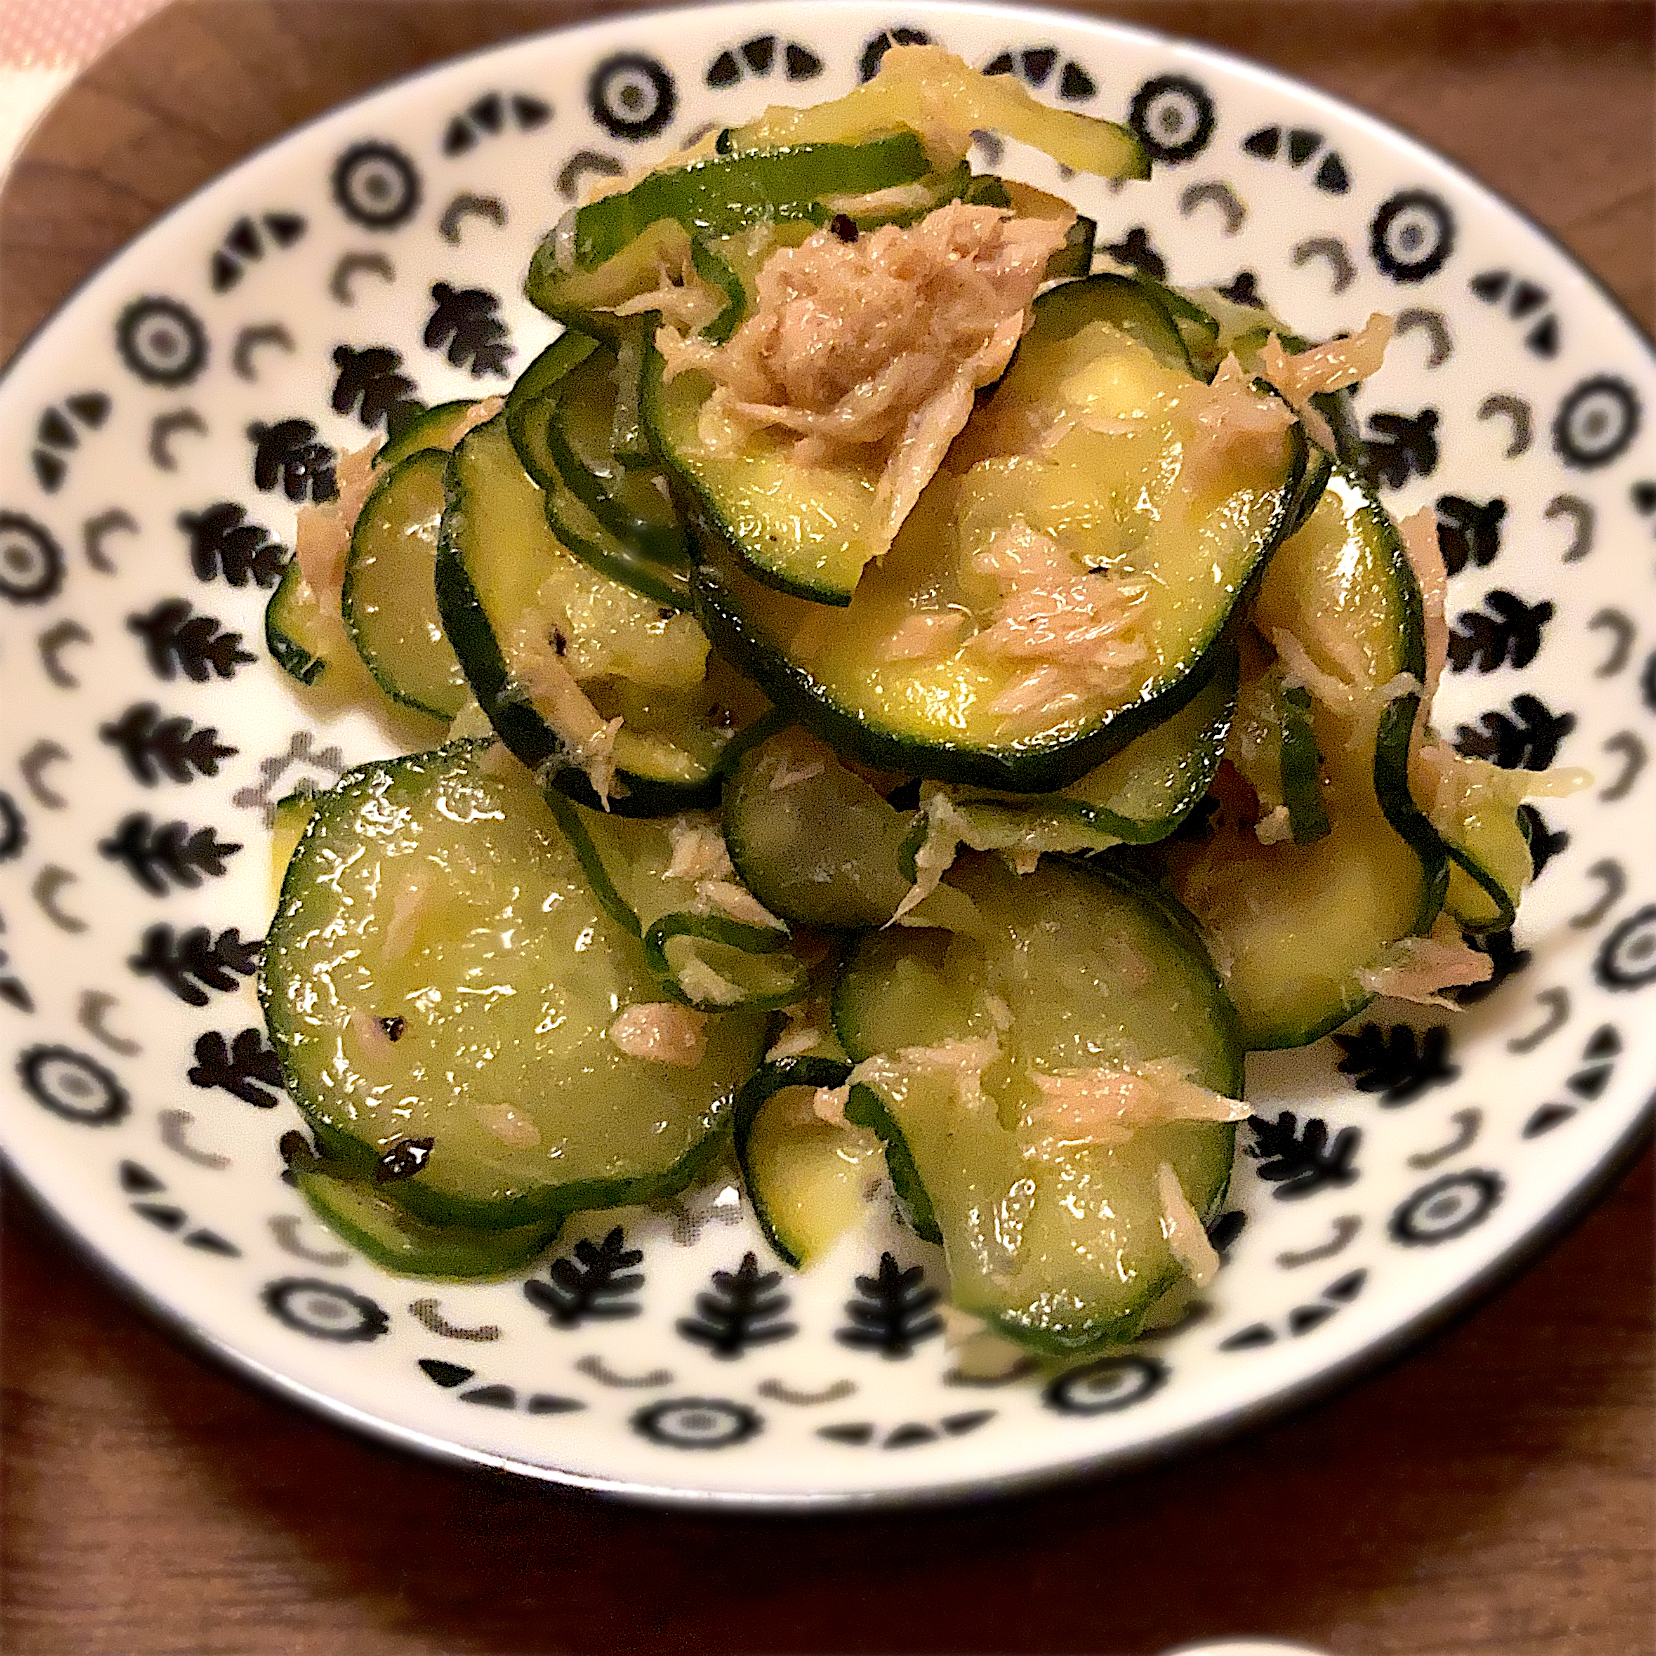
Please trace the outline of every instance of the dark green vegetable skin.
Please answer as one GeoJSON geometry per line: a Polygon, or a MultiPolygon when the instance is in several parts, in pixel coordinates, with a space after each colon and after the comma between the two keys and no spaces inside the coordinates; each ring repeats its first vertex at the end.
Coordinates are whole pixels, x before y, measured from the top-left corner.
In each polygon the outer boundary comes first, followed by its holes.
{"type": "Polygon", "coordinates": [[[735,1151],[745,1187],[753,1199],[755,1214],[770,1246],[784,1262],[797,1268],[802,1262],[778,1232],[759,1194],[762,1185],[753,1175],[749,1157],[751,1133],[762,1107],[778,1092],[792,1087],[833,1088],[842,1085],[851,1068],[848,1063],[826,1058],[798,1057],[764,1065],[747,1081],[737,1095],[733,1116],[735,1151]]]}

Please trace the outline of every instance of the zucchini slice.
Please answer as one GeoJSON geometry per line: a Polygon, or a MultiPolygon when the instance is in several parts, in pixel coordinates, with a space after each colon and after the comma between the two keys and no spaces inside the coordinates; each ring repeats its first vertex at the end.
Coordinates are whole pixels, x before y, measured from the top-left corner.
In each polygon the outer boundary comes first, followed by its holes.
{"type": "Polygon", "coordinates": [[[914,47],[889,50],[872,80],[844,97],[803,109],[772,105],[755,121],[722,134],[721,144],[732,154],[827,141],[852,142],[898,127],[925,135],[935,165],[943,166],[964,156],[973,131],[989,129],[1039,149],[1064,166],[1105,178],[1149,178],[1151,160],[1136,134],[1122,125],[1041,104],[1012,76],[985,76],[939,47],[914,47]]]}
{"type": "Polygon", "coordinates": [[[441,449],[427,446],[414,452],[385,472],[366,499],[353,530],[342,592],[342,617],[353,644],[374,679],[393,701],[445,721],[452,719],[469,696],[467,682],[447,638],[437,611],[434,574],[439,529],[446,502],[445,477],[449,456],[441,449]]]}
{"type": "Polygon", "coordinates": [[[836,1030],[858,1068],[846,1115],[884,1138],[892,1178],[919,1231],[941,1237],[955,1304],[1036,1350],[1066,1355],[1133,1338],[1155,1302],[1187,1273],[1169,1238],[1179,1235],[1159,1169],[1170,1167],[1193,1219],[1209,1220],[1228,1186],[1235,1130],[1229,1120],[1153,1119],[1112,1144],[1072,1119],[1046,1120],[1037,1074],[1059,1080],[1102,1069],[1185,1078],[1230,1100],[1241,1096],[1242,1056],[1230,1008],[1192,922],[1175,904],[1100,862],[1043,861],[1035,873],[1019,879],[997,858],[972,857],[948,876],[973,900],[986,924],[976,935],[888,931],[868,935],[848,959],[833,998],[836,1030]]]}
{"type": "Polygon", "coordinates": [[[1275,650],[1284,675],[1311,690],[1310,731],[1322,759],[1321,801],[1330,831],[1307,843],[1260,843],[1252,810],[1231,791],[1212,839],[1173,850],[1172,889],[1203,924],[1249,1049],[1303,1045],[1342,1023],[1373,997],[1362,978],[1392,943],[1429,928],[1441,905],[1447,871],[1440,842],[1408,792],[1409,750],[1425,672],[1421,601],[1411,568],[1391,521],[1367,488],[1338,471],[1307,523],[1275,556],[1253,609],[1253,626],[1275,650]]]}
{"type": "Polygon", "coordinates": [[[1223,756],[1237,693],[1237,669],[1231,656],[1189,703],[1067,788],[1050,795],[995,794],[960,788],[936,790],[948,796],[947,827],[967,847],[1023,855],[1098,852],[1119,844],[1146,845],[1173,834],[1207,794],[1223,756]]]}
{"type": "Polygon", "coordinates": [[[374,466],[381,470],[388,470],[414,454],[428,449],[449,452],[465,431],[498,410],[496,399],[457,399],[429,407],[415,415],[383,445],[374,457],[374,466]]]}
{"type": "Polygon", "coordinates": [[[296,560],[288,560],[266,606],[264,622],[267,650],[282,670],[305,686],[315,685],[331,665],[354,655],[341,619],[326,613],[314,600],[301,575],[296,560]]]}
{"type": "MultiPolygon", "coordinates": [[[[1202,435],[1202,410],[1215,394],[1182,367],[1184,345],[1170,322],[1154,348],[1128,330],[1155,318],[1132,283],[1094,277],[1043,294],[1012,367],[925,492],[884,561],[866,570],[848,607],[836,610],[767,590],[716,537],[702,537],[696,579],[698,607],[713,642],[780,705],[831,745],[883,770],[998,790],[1041,793],[1065,787],[1187,704],[1219,664],[1223,631],[1287,529],[1305,473],[1306,446],[1297,428],[1225,449],[1202,435]],[[1058,639],[1046,653],[1036,633],[1050,621],[1058,639]]],[[[1237,387],[1234,404],[1244,420],[1272,400],[1237,387]]],[[[800,475],[800,514],[816,509],[800,475]]]]}
{"type": "MultiPolygon", "coordinates": [[[[1444,907],[1465,930],[1478,933],[1508,929],[1514,921],[1518,900],[1534,873],[1526,818],[1520,808],[1536,783],[1533,773],[1506,770],[1485,761],[1467,758],[1437,743],[1438,754],[1428,786],[1418,772],[1411,773],[1417,799],[1428,802],[1425,808],[1451,862],[1444,907]]],[[[1424,766],[1426,757],[1417,750],[1416,763],[1424,766]]]]}
{"type": "Polygon", "coordinates": [[[682,269],[693,257],[691,240],[732,236],[751,227],[791,220],[826,222],[823,197],[868,194],[914,183],[931,170],[923,144],[913,132],[893,131],[888,124],[884,134],[863,144],[823,143],[768,148],[764,153],[698,157],[680,166],[651,172],[629,189],[571,210],[536,249],[524,286],[530,302],[550,316],[590,331],[606,329],[604,314],[626,300],[660,286],[662,269],[682,269]]]}
{"type": "Polygon", "coordinates": [[[362,767],[323,797],[292,861],[264,953],[259,992],[288,1089],[311,1123],[328,1170],[371,1180],[387,1156],[416,1150],[414,1170],[376,1188],[421,1221],[512,1230],[579,1209],[655,1199],[689,1184],[716,1154],[737,1088],[759,1062],[767,1019],[740,1011],[709,1021],[702,1058],[691,1068],[626,1056],[607,1034],[621,1010],[661,999],[641,945],[593,896],[577,857],[525,771],[491,759],[495,744],[474,742],[362,767]]]}
{"type": "Polygon", "coordinates": [[[866,1129],[822,1119],[811,1106],[816,1088],[838,1088],[850,1073],[850,1064],[825,1058],[799,1057],[767,1065],[750,1078],[736,1098],[734,1124],[736,1155],[758,1220],[773,1248],[787,1264],[804,1268],[825,1254],[841,1236],[859,1226],[867,1215],[870,1186],[885,1178],[884,1147],[877,1135],[866,1129]]]}
{"type": "MultiPolygon", "coordinates": [[[[553,532],[562,545],[596,570],[657,604],[679,609],[689,607],[688,566],[682,533],[665,495],[656,495],[660,517],[650,531],[635,517],[629,529],[621,527],[620,507],[614,504],[602,513],[594,507],[604,482],[579,461],[567,438],[567,404],[593,398],[595,381],[617,360],[593,340],[572,332],[564,334],[536,359],[514,387],[506,406],[507,428],[525,471],[544,493],[544,509],[553,532]]],[[[642,491],[657,492],[646,476],[619,468],[616,489],[642,501],[642,491]]],[[[615,400],[608,405],[609,441],[614,442],[615,400]]],[[[605,440],[587,431],[589,448],[605,440]]]]}
{"type": "Polygon", "coordinates": [[[368,1180],[332,1174],[320,1162],[313,1166],[296,1165],[290,1168],[297,1189],[320,1220],[370,1261],[403,1276],[465,1281],[511,1275],[530,1265],[553,1241],[562,1225],[562,1215],[508,1228],[477,1228],[420,1220],[368,1180]]]}
{"type": "Polygon", "coordinates": [[[526,765],[584,803],[602,804],[584,763],[606,756],[614,765],[607,806],[622,814],[653,815],[717,801],[721,771],[741,730],[767,711],[763,698],[737,674],[709,656],[706,637],[692,616],[660,606],[593,569],[566,549],[549,527],[543,493],[525,472],[501,416],[467,434],[452,456],[436,577],[439,614],[479,703],[506,745],[526,765]],[[619,717],[611,748],[608,729],[619,717]]]}
{"type": "Polygon", "coordinates": [[[914,814],[895,809],[870,783],[839,763],[834,753],[797,728],[789,728],[750,748],[732,767],[724,785],[723,811],[731,859],[746,885],[767,908],[784,918],[827,930],[877,927],[889,921],[913,884],[901,869],[904,847],[914,825],[914,814]]]}
{"type": "Polygon", "coordinates": [[[665,996],[702,1011],[717,1012],[739,1007],[773,1009],[799,1002],[809,986],[810,965],[791,949],[788,927],[756,906],[732,877],[715,820],[703,814],[641,820],[593,810],[556,796],[550,803],[581,864],[595,896],[613,918],[642,943],[646,959],[665,996]],[[694,872],[674,873],[679,850],[686,841],[703,855],[692,860],[694,872]],[[701,891],[700,878],[710,877],[727,902],[724,909],[701,891]]]}

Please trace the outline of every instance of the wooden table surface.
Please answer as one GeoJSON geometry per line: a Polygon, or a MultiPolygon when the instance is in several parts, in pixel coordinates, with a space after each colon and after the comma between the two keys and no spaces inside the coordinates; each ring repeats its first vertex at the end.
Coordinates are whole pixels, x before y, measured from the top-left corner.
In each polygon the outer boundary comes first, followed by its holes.
{"type": "MultiPolygon", "coordinates": [[[[267,1397],[178,1346],[96,1280],[13,1189],[3,1228],[3,1649],[23,1653],[730,1652],[1154,1652],[1200,1637],[1266,1632],[1352,1656],[1645,1656],[1654,1650],[1652,1242],[1656,1187],[1649,1155],[1577,1229],[1501,1295],[1410,1359],[1297,1417],[1166,1467],[1019,1501],[938,1514],[789,1522],[683,1518],[434,1467],[356,1439],[267,1397]]],[[[1650,330],[1656,318],[1656,120],[1650,3],[1152,3],[1079,6],[1218,43],[1279,66],[1400,124],[1457,159],[1560,236],[1650,330]]],[[[258,145],[357,92],[462,50],[608,10],[599,4],[196,0],[166,9],[89,69],[34,133],[0,200],[0,361],[88,273],[170,204],[258,145]]]]}

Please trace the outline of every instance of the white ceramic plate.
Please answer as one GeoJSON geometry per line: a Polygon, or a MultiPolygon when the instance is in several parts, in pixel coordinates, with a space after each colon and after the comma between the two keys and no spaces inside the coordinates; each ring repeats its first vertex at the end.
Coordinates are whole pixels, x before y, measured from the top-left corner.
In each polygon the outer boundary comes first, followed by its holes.
{"type": "Polygon", "coordinates": [[[4,1146],[25,1180],[130,1287],[239,1367],[324,1412],[406,1445],[531,1475],[666,1500],[807,1505],[960,1493],[1141,1459],[1266,1414],[1376,1359],[1494,1278],[1589,1197],[1645,1129],[1656,1050],[1656,884],[1645,842],[1656,669],[1651,581],[1656,505],[1656,373],[1647,343],[1580,269],[1519,216],[1411,141],[1318,94],[1215,53],[1101,23],[989,7],[719,6],[623,20],[478,54],[361,101],[283,140],[174,211],[79,292],[0,383],[0,883],[4,1146]],[[1434,503],[1445,526],[1464,669],[1446,676],[1438,723],[1505,761],[1590,766],[1593,790],[1542,810],[1546,865],[1513,937],[1495,941],[1496,988],[1458,1016],[1376,1005],[1346,1038],[1250,1068],[1264,1138],[1246,1131],[1223,1237],[1229,1262],[1197,1314],[1164,1336],[1070,1369],[967,1384],[927,1305],[940,1257],[880,1220],[809,1274],[777,1282],[788,1303],[723,1358],[685,1333],[716,1272],[771,1260],[738,1191],[719,1186],[662,1212],[607,1216],[560,1239],[560,1283],[433,1286],[396,1279],[345,1251],[280,1180],[276,1139],[299,1118],[275,1082],[249,977],[266,913],[266,823],[273,798],[389,748],[366,718],[319,721],[261,652],[261,607],[292,534],[304,468],[366,439],[360,415],[330,405],[344,355],[375,346],[426,401],[501,389],[553,331],[517,294],[530,251],[588,177],[630,170],[703,125],[845,92],[905,30],[1012,71],[1059,104],[1136,123],[1159,158],[1155,180],[1114,190],[1017,153],[1004,166],[1069,193],[1113,245],[1184,282],[1251,280],[1293,324],[1318,337],[1392,311],[1400,337],[1359,404],[1398,513],[1434,503]],[[430,329],[437,283],[470,295],[460,324],[430,329]],[[845,1343],[852,1300],[879,1340],[845,1343]],[[259,446],[286,456],[256,477],[259,446]]]}

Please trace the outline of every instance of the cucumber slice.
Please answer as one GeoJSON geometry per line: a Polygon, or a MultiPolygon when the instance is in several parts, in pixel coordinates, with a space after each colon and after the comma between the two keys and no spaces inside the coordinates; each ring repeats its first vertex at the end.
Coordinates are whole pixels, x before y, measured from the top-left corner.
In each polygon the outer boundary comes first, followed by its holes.
{"type": "Polygon", "coordinates": [[[661,268],[680,268],[690,255],[691,234],[707,239],[730,236],[755,225],[820,217],[819,201],[829,195],[871,193],[911,183],[924,177],[930,168],[922,143],[912,132],[890,132],[861,144],[822,143],[772,149],[767,153],[700,157],[679,167],[649,173],[630,189],[571,210],[537,248],[524,286],[528,300],[550,316],[588,328],[605,329],[604,311],[659,285],[661,268]]]}
{"type": "Polygon", "coordinates": [[[1050,795],[1009,795],[948,788],[950,828],[968,848],[1021,854],[1098,852],[1120,844],[1152,844],[1175,832],[1207,794],[1221,762],[1237,696],[1235,656],[1229,656],[1191,702],[1067,788],[1050,795]]]}
{"type": "Polygon", "coordinates": [[[288,794],[276,802],[271,828],[270,873],[271,879],[270,894],[273,907],[278,903],[287,868],[295,850],[314,812],[317,795],[313,790],[305,789],[288,794]]]}
{"type": "MultiPolygon", "coordinates": [[[[1274,446],[1213,459],[1196,434],[1186,438],[1177,402],[1197,382],[1127,330],[1153,314],[1128,283],[1095,277],[1055,289],[1035,304],[1035,320],[1004,380],[952,451],[948,469],[935,477],[883,561],[866,569],[849,607],[835,610],[766,590],[715,537],[701,541],[696,581],[699,610],[713,642],[801,723],[835,747],[881,769],[997,790],[1044,792],[1065,787],[1189,702],[1218,665],[1223,630],[1286,531],[1304,475],[1306,449],[1296,425],[1274,446]],[[1021,653],[1015,637],[987,650],[975,640],[1012,611],[998,578],[983,573],[1000,536],[1031,530],[1055,543],[1051,594],[1104,570],[1088,601],[1132,614],[1124,625],[1145,651],[1123,650],[1119,671],[1094,677],[1094,656],[1055,667],[1051,694],[1038,687],[1050,663],[1021,653]],[[920,616],[938,630],[914,643],[920,616]],[[1055,422],[1072,421],[1067,434],[1048,442],[1055,422]]],[[[1167,323],[1160,352],[1184,351],[1175,329],[1167,323]]],[[[799,511],[816,509],[803,491],[799,511]]]]}
{"type": "Polygon", "coordinates": [[[891,52],[873,79],[844,97],[803,109],[772,105],[755,121],[726,133],[722,140],[732,154],[827,141],[852,142],[899,127],[926,134],[936,164],[943,165],[961,158],[946,147],[939,129],[960,134],[989,129],[1045,152],[1063,166],[1105,178],[1149,178],[1151,161],[1137,135],[1125,126],[1039,103],[1013,76],[984,76],[940,48],[921,47],[891,52]]]}
{"type": "Polygon", "coordinates": [[[1464,929],[1478,933],[1508,929],[1512,924],[1519,898],[1534,874],[1526,819],[1520,809],[1527,792],[1529,777],[1455,754],[1431,790],[1429,816],[1451,862],[1444,907],[1464,929]]]}
{"type": "Polygon", "coordinates": [[[363,662],[385,693],[397,702],[445,721],[452,719],[469,696],[466,680],[445,634],[436,605],[434,574],[439,529],[446,502],[445,477],[449,456],[439,448],[421,448],[390,468],[369,494],[353,530],[342,593],[343,622],[363,662]]]}
{"type": "Polygon", "coordinates": [[[259,992],[288,1089],[315,1128],[324,1159],[344,1174],[370,1179],[384,1156],[411,1141],[433,1141],[417,1171],[381,1188],[415,1217],[433,1223],[509,1230],[576,1210],[656,1199],[689,1184],[716,1155],[735,1092],[759,1061],[767,1019],[740,1011],[709,1022],[704,1057],[691,1069],[625,1056],[606,1034],[622,1008],[659,1001],[659,989],[637,941],[594,898],[574,852],[525,772],[491,758],[491,743],[462,743],[436,752],[364,766],[323,797],[292,861],[264,952],[259,992]]]}
{"type": "Polygon", "coordinates": [[[563,483],[613,533],[651,559],[685,566],[688,557],[684,532],[666,492],[665,478],[659,473],[621,464],[613,449],[618,386],[618,362],[615,354],[605,350],[590,356],[548,394],[547,442],[563,483]]]}
{"type": "Polygon", "coordinates": [[[1229,1006],[1191,921],[1175,905],[1103,864],[1045,860],[1034,874],[1019,879],[994,857],[964,860],[950,875],[986,921],[978,935],[886,931],[867,936],[847,961],[834,996],[835,1027],[853,1059],[894,1054],[898,1061],[861,1073],[846,1115],[885,1139],[892,1178],[920,1230],[943,1240],[954,1303],[1036,1350],[1066,1355],[1133,1338],[1153,1304],[1186,1273],[1164,1233],[1159,1167],[1170,1165],[1190,1206],[1205,1221],[1216,1210],[1229,1181],[1235,1127],[1224,1121],[1173,1120],[1137,1127],[1123,1143],[1057,1142],[1025,1119],[1042,1097],[1030,1075],[1172,1063],[1200,1085],[1232,1099],[1241,1094],[1242,1056],[1229,1006]],[[993,1040],[993,1053],[974,1088],[902,1051],[993,1040]]]}
{"type": "Polygon", "coordinates": [[[387,440],[374,457],[374,466],[381,470],[388,470],[414,454],[429,449],[449,452],[465,431],[480,422],[479,413],[486,413],[473,398],[449,401],[424,409],[387,440]]]}
{"type": "MultiPolygon", "coordinates": [[[[1446,876],[1442,846],[1409,795],[1406,770],[1419,693],[1392,694],[1401,675],[1424,682],[1424,650],[1419,590],[1395,530],[1373,494],[1348,474],[1337,471],[1309,521],[1275,556],[1253,611],[1254,625],[1267,640],[1296,639],[1314,671],[1346,689],[1330,704],[1312,693],[1311,730],[1327,782],[1320,792],[1330,832],[1309,843],[1260,844],[1247,803],[1230,798],[1211,840],[1173,849],[1172,889],[1202,921],[1250,1049],[1303,1045],[1342,1023],[1373,998],[1360,979],[1393,942],[1429,928],[1441,904],[1446,876]]],[[[1284,658],[1282,670],[1293,678],[1297,661],[1284,658]]]]}
{"type": "Polygon", "coordinates": [[[798,1058],[767,1065],[748,1080],[738,1095],[734,1117],[736,1154],[757,1219],[775,1251],[788,1264],[804,1268],[826,1253],[840,1237],[859,1226],[867,1215],[870,1186],[885,1176],[884,1149],[878,1136],[864,1128],[825,1121],[814,1112],[810,1099],[818,1087],[839,1087],[850,1073],[850,1064],[819,1058],[798,1058]]]}
{"type": "Polygon", "coordinates": [[[340,618],[325,613],[302,578],[296,561],[288,561],[267,603],[264,618],[266,645],[271,656],[285,673],[305,686],[315,685],[331,664],[354,654],[340,618]]]}
{"type": "Polygon", "coordinates": [[[889,921],[913,883],[900,869],[904,847],[914,822],[913,813],[896,810],[869,783],[839,763],[833,752],[795,727],[750,748],[731,769],[725,784],[723,810],[731,858],[744,883],[767,908],[784,918],[827,930],[876,927],[889,921]]]}
{"type": "Polygon", "coordinates": [[[525,472],[501,417],[471,431],[456,448],[449,475],[450,503],[443,520],[436,584],[440,615],[480,705],[513,754],[572,796],[598,805],[588,776],[571,755],[585,734],[561,707],[532,699],[535,654],[563,639],[563,662],[600,720],[624,719],[612,749],[616,775],[608,806],[622,814],[653,815],[715,801],[738,732],[768,711],[763,699],[744,679],[708,655],[707,640],[692,616],[663,609],[582,562],[564,547],[548,526],[543,494],[525,472]]]}
{"type": "Polygon", "coordinates": [[[680,542],[675,551],[656,543],[650,551],[641,537],[625,538],[604,522],[568,483],[565,468],[576,469],[558,428],[561,401],[572,380],[578,386],[590,363],[602,370],[604,353],[596,341],[566,333],[535,361],[513,389],[506,406],[506,426],[525,472],[544,493],[543,508],[552,531],[562,546],[598,572],[657,604],[680,610],[689,606],[688,566],[680,542]]]}
{"type": "Polygon", "coordinates": [[[1279,683],[1281,732],[1280,751],[1283,794],[1292,842],[1305,845],[1325,836],[1332,830],[1322,798],[1321,757],[1317,749],[1310,692],[1304,686],[1279,683]]]}
{"type": "Polygon", "coordinates": [[[772,1009],[793,1004],[806,993],[810,975],[809,965],[790,949],[788,928],[721,912],[708,903],[695,907],[698,879],[670,874],[680,836],[692,833],[722,843],[712,817],[637,819],[588,809],[560,797],[549,801],[581,864],[595,897],[615,920],[642,942],[645,958],[666,996],[699,1010],[717,1012],[739,1007],[772,1009]]]}
{"type": "Polygon", "coordinates": [[[511,1275],[530,1265],[553,1241],[562,1225],[562,1216],[510,1228],[481,1229],[421,1220],[400,1206],[382,1188],[360,1179],[335,1175],[316,1167],[292,1166],[293,1181],[314,1213],[344,1241],[374,1263],[403,1276],[463,1281],[511,1275]]]}

